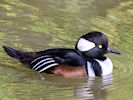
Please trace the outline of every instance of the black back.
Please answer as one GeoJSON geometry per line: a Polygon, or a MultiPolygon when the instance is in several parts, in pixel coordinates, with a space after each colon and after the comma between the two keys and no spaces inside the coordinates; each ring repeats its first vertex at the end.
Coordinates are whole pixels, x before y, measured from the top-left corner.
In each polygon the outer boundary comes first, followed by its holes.
{"type": "Polygon", "coordinates": [[[39,56],[37,57],[45,55],[51,55],[57,62],[61,64],[65,64],[73,66],[84,66],[86,62],[86,61],[83,56],[82,53],[74,49],[60,48],[56,48],[54,49],[48,49],[43,51],[37,52],[35,53],[39,56]]]}

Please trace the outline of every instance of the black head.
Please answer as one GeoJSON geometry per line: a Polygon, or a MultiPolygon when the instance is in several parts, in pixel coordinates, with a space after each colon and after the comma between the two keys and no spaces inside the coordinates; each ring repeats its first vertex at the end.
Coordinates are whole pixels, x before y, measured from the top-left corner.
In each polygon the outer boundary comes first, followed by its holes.
{"type": "Polygon", "coordinates": [[[110,53],[120,54],[120,52],[113,50],[110,48],[109,48],[108,44],[108,40],[107,38],[103,33],[99,32],[92,32],[88,33],[80,37],[79,40],[78,40],[75,48],[81,52],[84,53],[82,54],[90,58],[94,58],[96,59],[101,58],[105,55],[103,54],[110,53]]]}

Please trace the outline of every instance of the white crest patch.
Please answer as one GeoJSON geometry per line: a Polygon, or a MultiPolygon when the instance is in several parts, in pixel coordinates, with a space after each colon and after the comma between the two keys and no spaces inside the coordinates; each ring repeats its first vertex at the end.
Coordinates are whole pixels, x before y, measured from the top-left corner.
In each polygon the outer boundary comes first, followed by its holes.
{"type": "Polygon", "coordinates": [[[83,38],[80,38],[77,44],[77,46],[78,50],[83,51],[81,52],[87,51],[95,47],[95,44],[94,43],[87,40],[83,38]]]}

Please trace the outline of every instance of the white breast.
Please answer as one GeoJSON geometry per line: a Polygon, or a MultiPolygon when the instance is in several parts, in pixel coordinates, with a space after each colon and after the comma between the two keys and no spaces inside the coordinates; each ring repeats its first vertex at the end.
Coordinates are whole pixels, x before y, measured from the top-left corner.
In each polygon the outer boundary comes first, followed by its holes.
{"type": "MultiPolygon", "coordinates": [[[[112,62],[109,58],[105,58],[107,59],[103,61],[101,60],[95,59],[100,65],[102,69],[102,76],[106,76],[107,75],[112,74],[113,68],[112,62]]],[[[87,62],[87,65],[89,77],[95,77],[95,74],[92,67],[91,66],[90,62],[87,62]]]]}

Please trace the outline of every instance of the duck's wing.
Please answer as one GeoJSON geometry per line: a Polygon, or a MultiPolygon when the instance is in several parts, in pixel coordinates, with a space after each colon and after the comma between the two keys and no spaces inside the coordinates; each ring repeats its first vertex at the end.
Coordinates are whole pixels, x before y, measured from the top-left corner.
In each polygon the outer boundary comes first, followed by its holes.
{"type": "Polygon", "coordinates": [[[57,48],[53,49],[48,49],[43,51],[37,52],[36,53],[36,54],[41,56],[44,55],[49,55],[54,58],[57,62],[61,64],[65,64],[73,66],[81,66],[85,64],[85,60],[80,52],[74,49],[60,48],[57,48]]]}
{"type": "Polygon", "coordinates": [[[12,57],[17,59],[22,63],[30,65],[30,69],[31,68],[36,71],[42,72],[50,68],[53,68],[54,66],[61,65],[79,66],[83,66],[85,63],[85,62],[81,54],[77,51],[73,49],[64,49],[60,48],[54,49],[48,49],[43,51],[37,52],[27,52],[19,50],[14,50],[16,49],[7,46],[3,46],[4,49],[7,54],[12,57]]]}
{"type": "Polygon", "coordinates": [[[52,70],[54,70],[52,69],[56,67],[54,66],[61,66],[59,65],[68,66],[74,67],[79,66],[77,67],[82,66],[86,65],[85,64],[85,61],[81,54],[77,51],[73,49],[68,49],[59,48],[55,49],[50,49],[38,52],[36,52],[36,56],[37,55],[39,56],[35,58],[31,63],[32,69],[36,71],[43,72],[49,69],[52,70]]]}

